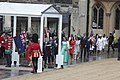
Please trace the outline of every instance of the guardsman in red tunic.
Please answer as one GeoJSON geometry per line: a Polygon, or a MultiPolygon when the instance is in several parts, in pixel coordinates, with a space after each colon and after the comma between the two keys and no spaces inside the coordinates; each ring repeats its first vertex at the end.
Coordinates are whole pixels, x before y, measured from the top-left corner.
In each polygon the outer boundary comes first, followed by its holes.
{"type": "Polygon", "coordinates": [[[12,46],[13,40],[11,35],[9,34],[7,34],[7,37],[5,39],[5,50],[6,62],[7,62],[6,67],[11,67],[11,58],[12,50],[12,46]]]}
{"type": "Polygon", "coordinates": [[[5,51],[5,37],[4,39],[5,33],[2,33],[0,37],[0,58],[2,58],[5,51]]]}
{"type": "Polygon", "coordinates": [[[31,54],[32,56],[33,69],[32,73],[37,73],[38,59],[40,54],[41,55],[42,55],[41,48],[40,49],[40,44],[38,42],[38,35],[37,34],[33,34],[32,37],[32,43],[29,47],[28,50],[28,54],[31,54]]]}

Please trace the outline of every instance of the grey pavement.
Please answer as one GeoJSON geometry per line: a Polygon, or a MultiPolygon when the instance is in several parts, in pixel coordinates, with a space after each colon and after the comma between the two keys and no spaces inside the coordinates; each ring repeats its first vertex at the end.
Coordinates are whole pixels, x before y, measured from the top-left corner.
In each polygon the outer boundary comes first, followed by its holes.
{"type": "MultiPolygon", "coordinates": [[[[5,67],[5,65],[0,65],[0,80],[11,80],[16,77],[17,77],[21,78],[18,76],[22,76],[33,75],[32,73],[29,72],[33,69],[30,67],[26,67],[22,66],[12,67],[8,68],[10,67],[5,67]]],[[[95,55],[91,54],[89,57],[89,61],[87,62],[83,62],[77,61],[79,62],[75,62],[73,63],[75,64],[71,65],[64,64],[64,69],[70,68],[75,66],[82,65],[87,63],[91,63],[95,61],[100,61],[106,59],[112,58],[116,58],[117,56],[117,49],[116,52],[113,53],[112,50],[109,55],[105,52],[102,52],[104,53],[97,55],[99,54],[95,55]]],[[[48,72],[54,71],[58,70],[56,68],[50,69],[46,68],[44,72],[43,72],[40,74],[44,73],[44,74],[48,72]]],[[[21,80],[28,80],[26,79],[18,79],[21,80]]],[[[36,80],[38,79],[33,79],[36,80]]],[[[45,80],[47,80],[46,78],[45,80]]]]}

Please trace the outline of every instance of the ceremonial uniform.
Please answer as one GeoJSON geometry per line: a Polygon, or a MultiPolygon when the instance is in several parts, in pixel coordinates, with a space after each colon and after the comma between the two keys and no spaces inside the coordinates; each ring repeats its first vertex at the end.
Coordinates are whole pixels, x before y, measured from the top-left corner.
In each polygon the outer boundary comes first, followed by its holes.
{"type": "Polygon", "coordinates": [[[1,36],[0,39],[0,58],[2,58],[5,51],[5,40],[4,36],[1,36]]]}
{"type": "Polygon", "coordinates": [[[5,50],[6,62],[7,62],[6,67],[10,67],[11,65],[11,58],[12,50],[12,46],[13,40],[11,36],[7,36],[5,39],[5,50]]]}
{"type": "Polygon", "coordinates": [[[33,73],[34,71],[36,74],[37,70],[38,60],[40,54],[42,54],[41,49],[39,43],[33,43],[29,46],[28,53],[29,54],[33,55],[32,56],[33,69],[33,73]]]}

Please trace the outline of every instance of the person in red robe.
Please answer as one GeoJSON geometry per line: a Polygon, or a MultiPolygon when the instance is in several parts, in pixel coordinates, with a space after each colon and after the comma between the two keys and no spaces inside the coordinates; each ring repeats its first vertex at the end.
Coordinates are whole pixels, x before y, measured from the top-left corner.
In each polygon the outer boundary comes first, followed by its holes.
{"type": "Polygon", "coordinates": [[[74,52],[76,50],[74,48],[76,41],[75,41],[73,36],[71,36],[71,38],[69,42],[69,48],[70,46],[69,50],[70,56],[70,62],[71,60],[70,64],[72,64],[74,52]]]}

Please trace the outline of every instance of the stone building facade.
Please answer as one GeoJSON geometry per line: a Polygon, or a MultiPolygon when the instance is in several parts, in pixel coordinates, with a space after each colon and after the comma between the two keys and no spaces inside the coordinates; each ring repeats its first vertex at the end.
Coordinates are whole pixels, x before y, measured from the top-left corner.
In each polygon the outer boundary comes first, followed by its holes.
{"type": "MultiPolygon", "coordinates": [[[[90,1],[89,6],[89,20],[88,29],[89,33],[90,33],[92,29],[96,35],[96,33],[103,35],[102,34],[110,35],[108,34],[113,31],[115,29],[118,38],[120,35],[120,0],[89,0],[90,1]]],[[[86,33],[87,21],[87,4],[88,0],[2,0],[1,1],[18,2],[36,3],[40,3],[47,4],[45,3],[49,4],[50,3],[56,5],[56,6],[63,14],[63,29],[66,33],[68,35],[73,34],[77,34],[77,33],[80,28],[80,32],[81,34],[86,33]]],[[[7,26],[11,26],[11,19],[10,17],[6,17],[2,20],[0,17],[0,19],[2,22],[0,22],[0,25],[2,25],[2,23],[4,23],[4,27],[7,26]]],[[[28,25],[24,22],[26,21],[19,20],[25,23],[24,24],[20,24],[17,26],[24,25],[22,26],[28,25]]],[[[49,26],[55,26],[55,24],[53,23],[49,26]]],[[[23,20],[28,20],[26,19],[25,19],[23,20]]],[[[32,24],[37,24],[35,23],[34,23],[32,24]]],[[[37,25],[36,25],[34,26],[39,26],[37,25]]],[[[3,29],[1,28],[0,28],[1,30],[3,29]]],[[[51,22],[51,19],[50,20],[51,22]]],[[[54,19],[53,21],[54,22],[54,19]]],[[[26,29],[27,31],[27,28],[26,29]]]]}
{"type": "Polygon", "coordinates": [[[95,33],[104,34],[105,34],[109,35],[110,32],[113,32],[114,28],[115,29],[117,37],[120,37],[120,0],[90,0],[90,5],[89,10],[90,8],[89,17],[89,30],[93,29],[95,33]]]}

